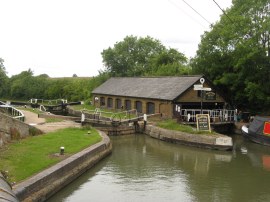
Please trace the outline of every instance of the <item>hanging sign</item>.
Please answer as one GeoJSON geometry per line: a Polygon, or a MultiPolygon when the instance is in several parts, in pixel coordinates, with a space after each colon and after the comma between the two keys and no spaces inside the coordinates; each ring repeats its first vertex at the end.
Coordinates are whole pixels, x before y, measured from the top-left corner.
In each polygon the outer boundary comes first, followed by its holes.
{"type": "Polygon", "coordinates": [[[205,100],[216,100],[216,93],[212,91],[208,91],[210,92],[205,92],[205,100]]]}
{"type": "Polygon", "coordinates": [[[197,130],[200,131],[207,131],[211,132],[210,121],[210,119],[209,114],[198,114],[196,115],[197,125],[197,130]]]}

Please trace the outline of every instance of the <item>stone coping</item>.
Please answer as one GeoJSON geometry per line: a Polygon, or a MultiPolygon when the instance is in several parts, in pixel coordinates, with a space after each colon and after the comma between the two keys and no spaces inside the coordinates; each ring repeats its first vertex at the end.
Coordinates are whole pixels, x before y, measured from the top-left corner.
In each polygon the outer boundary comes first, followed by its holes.
{"type": "Polygon", "coordinates": [[[7,182],[3,175],[0,172],[0,201],[6,201],[19,202],[15,195],[12,191],[11,185],[7,182]]]}
{"type": "Polygon", "coordinates": [[[80,152],[75,154],[43,171],[25,180],[18,184],[13,187],[13,191],[19,200],[23,202],[29,201],[33,202],[38,201],[44,201],[54,194],[62,188],[74,180],[86,171],[93,166],[100,160],[110,154],[112,150],[112,146],[109,138],[104,132],[98,131],[102,138],[102,141],[85,149],[80,152]]]}
{"type": "Polygon", "coordinates": [[[215,135],[191,134],[179,131],[176,131],[160,128],[156,126],[150,125],[146,125],[146,128],[145,133],[150,136],[154,138],[169,142],[182,144],[199,147],[204,148],[222,150],[232,150],[233,145],[232,138],[225,135],[219,134],[215,135]]]}

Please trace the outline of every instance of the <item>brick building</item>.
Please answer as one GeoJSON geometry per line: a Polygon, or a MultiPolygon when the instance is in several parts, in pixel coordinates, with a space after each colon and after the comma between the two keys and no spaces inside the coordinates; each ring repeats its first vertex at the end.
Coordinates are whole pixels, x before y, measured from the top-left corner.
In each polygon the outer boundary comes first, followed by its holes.
{"type": "Polygon", "coordinates": [[[92,92],[93,98],[93,102],[96,107],[113,109],[126,110],[137,109],[137,112],[149,114],[160,113],[164,116],[171,117],[175,116],[178,111],[178,113],[183,109],[201,109],[203,102],[203,109],[220,109],[224,108],[226,102],[223,96],[217,90],[211,82],[202,76],[198,75],[196,76],[163,77],[119,77],[111,78],[97,88],[92,92]],[[194,85],[201,85],[202,77],[204,81],[203,87],[211,88],[211,91],[194,90],[194,85]]]}

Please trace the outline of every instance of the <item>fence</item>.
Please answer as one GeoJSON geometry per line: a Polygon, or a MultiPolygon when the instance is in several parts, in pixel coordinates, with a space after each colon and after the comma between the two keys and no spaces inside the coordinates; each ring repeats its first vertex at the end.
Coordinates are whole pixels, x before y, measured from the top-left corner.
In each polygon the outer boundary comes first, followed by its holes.
{"type": "Polygon", "coordinates": [[[15,119],[17,119],[21,121],[24,121],[25,119],[25,117],[23,113],[19,110],[9,105],[3,104],[3,102],[1,102],[0,109],[2,113],[6,114],[11,117],[15,119]]]}
{"type": "Polygon", "coordinates": [[[181,111],[176,113],[178,114],[177,115],[180,119],[181,120],[187,122],[196,122],[196,114],[209,114],[209,115],[211,122],[232,122],[236,121],[236,112],[235,110],[219,109],[210,110],[204,109],[202,111],[199,109],[181,109],[181,111]]]}
{"type": "Polygon", "coordinates": [[[83,109],[81,112],[85,114],[91,114],[93,119],[100,119],[102,117],[106,117],[110,119],[110,121],[112,121],[116,120],[121,121],[121,119],[130,119],[138,116],[137,110],[135,109],[126,111],[114,112],[102,111],[98,108],[94,109],[96,110],[89,110],[83,109]]]}

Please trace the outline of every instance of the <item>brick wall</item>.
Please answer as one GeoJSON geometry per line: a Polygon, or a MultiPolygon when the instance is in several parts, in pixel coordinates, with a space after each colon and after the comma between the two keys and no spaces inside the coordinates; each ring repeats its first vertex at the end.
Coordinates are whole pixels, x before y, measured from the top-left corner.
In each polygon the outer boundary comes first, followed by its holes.
{"type": "Polygon", "coordinates": [[[170,101],[165,101],[152,99],[138,98],[123,97],[117,96],[112,96],[94,95],[93,97],[93,101],[94,105],[98,108],[108,108],[107,104],[108,102],[108,98],[111,98],[112,100],[112,105],[111,109],[119,110],[121,110],[121,108],[119,109],[117,107],[117,100],[120,100],[122,104],[121,105],[123,106],[123,110],[125,110],[126,106],[125,105],[125,100],[130,100],[131,105],[131,109],[136,109],[136,101],[140,101],[142,104],[142,114],[147,114],[147,104],[149,103],[153,103],[155,107],[155,113],[161,113],[166,117],[172,117],[173,111],[172,106],[173,106],[170,101]],[[102,97],[105,101],[105,105],[101,106],[101,99],[102,97]],[[98,101],[95,101],[94,97],[98,97],[98,101]]]}

